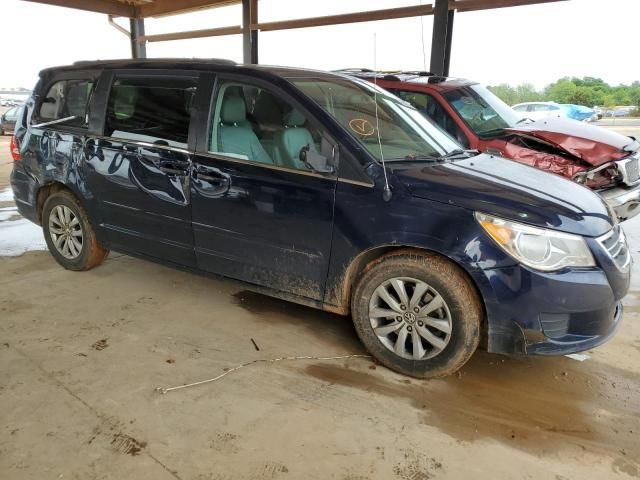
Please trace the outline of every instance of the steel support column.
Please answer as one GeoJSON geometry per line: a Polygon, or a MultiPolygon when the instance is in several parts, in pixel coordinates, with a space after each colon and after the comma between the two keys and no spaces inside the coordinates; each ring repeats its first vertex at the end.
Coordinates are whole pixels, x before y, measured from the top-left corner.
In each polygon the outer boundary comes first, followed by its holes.
{"type": "Polygon", "coordinates": [[[258,0],[242,0],[243,26],[243,62],[246,64],[258,64],[258,30],[251,30],[251,25],[256,25],[258,22],[258,0]]]}
{"type": "Polygon", "coordinates": [[[131,44],[132,58],[137,59],[142,59],[146,58],[146,42],[140,42],[139,38],[145,35],[144,19],[140,18],[130,18],[130,38],[131,44]]]}
{"type": "Polygon", "coordinates": [[[449,4],[448,0],[435,0],[434,9],[434,16],[432,40],[430,70],[434,75],[444,75],[446,70],[447,44],[449,16],[449,4]]]}
{"type": "Polygon", "coordinates": [[[454,20],[455,10],[452,9],[448,11],[448,16],[447,29],[445,49],[445,56],[443,76],[449,76],[451,53],[452,46],[453,26],[454,20]]]}

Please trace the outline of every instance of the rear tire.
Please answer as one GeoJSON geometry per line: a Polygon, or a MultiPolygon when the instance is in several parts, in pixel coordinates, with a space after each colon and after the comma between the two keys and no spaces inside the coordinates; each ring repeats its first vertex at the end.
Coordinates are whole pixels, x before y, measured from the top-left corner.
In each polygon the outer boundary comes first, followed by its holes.
{"type": "Polygon", "coordinates": [[[50,252],[54,258],[60,265],[69,270],[80,271],[88,270],[102,263],[110,251],[100,244],[85,210],[77,199],[71,192],[62,190],[54,193],[48,197],[44,205],[41,221],[46,242],[50,252]]]}
{"type": "Polygon", "coordinates": [[[354,290],[352,301],[352,317],[357,334],[371,355],[382,364],[395,371],[418,378],[430,378],[451,375],[465,364],[476,350],[480,339],[480,327],[484,313],[480,299],[474,287],[461,269],[446,259],[434,254],[418,254],[408,251],[400,251],[380,258],[361,276],[354,290]]]}

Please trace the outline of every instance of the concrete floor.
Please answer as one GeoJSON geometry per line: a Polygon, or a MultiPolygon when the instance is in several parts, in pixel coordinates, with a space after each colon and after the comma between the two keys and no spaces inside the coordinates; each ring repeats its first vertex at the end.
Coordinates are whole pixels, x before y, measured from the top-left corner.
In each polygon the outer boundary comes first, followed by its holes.
{"type": "MultiPolygon", "coordinates": [[[[323,356],[364,353],[348,319],[236,289],[233,284],[179,271],[113,253],[102,267],[81,274],[65,271],[45,252],[31,252],[19,257],[0,258],[0,479],[72,478],[77,479],[182,479],[205,480],[297,478],[314,479],[396,479],[409,480],[474,478],[507,479],[566,479],[640,478],[640,274],[625,302],[624,324],[613,341],[588,353],[590,359],[505,357],[478,352],[458,376],[421,382],[398,375],[361,358],[332,361],[304,360],[251,365],[212,383],[161,395],[156,389],[215,377],[228,368],[251,360],[300,355],[323,356]]],[[[6,138],[0,140],[0,191],[5,187],[10,166],[6,138]]],[[[626,223],[635,254],[640,248],[640,218],[626,223]]]]}

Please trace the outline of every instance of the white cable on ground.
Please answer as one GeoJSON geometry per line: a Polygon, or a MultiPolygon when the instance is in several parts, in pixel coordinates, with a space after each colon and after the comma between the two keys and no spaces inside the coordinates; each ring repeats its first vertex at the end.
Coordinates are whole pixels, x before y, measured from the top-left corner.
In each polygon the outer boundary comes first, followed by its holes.
{"type": "Polygon", "coordinates": [[[163,395],[171,391],[177,390],[209,383],[216,381],[227,375],[244,367],[258,363],[273,363],[281,361],[302,360],[315,360],[322,361],[343,359],[350,358],[371,358],[371,355],[357,354],[348,354],[350,355],[345,355],[325,357],[305,356],[282,357],[270,359],[259,359],[247,362],[232,368],[213,378],[201,381],[168,388],[158,387],[155,390],[163,395]]]}

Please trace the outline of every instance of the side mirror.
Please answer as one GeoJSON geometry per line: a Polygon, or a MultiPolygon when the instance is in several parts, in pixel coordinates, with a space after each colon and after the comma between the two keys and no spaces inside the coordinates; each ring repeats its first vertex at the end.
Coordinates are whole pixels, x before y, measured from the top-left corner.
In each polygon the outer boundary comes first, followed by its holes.
{"type": "Polygon", "coordinates": [[[326,157],[314,151],[311,151],[309,145],[306,145],[300,150],[299,159],[310,169],[316,172],[323,173],[334,173],[334,168],[328,161],[326,157]]]}

